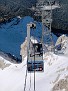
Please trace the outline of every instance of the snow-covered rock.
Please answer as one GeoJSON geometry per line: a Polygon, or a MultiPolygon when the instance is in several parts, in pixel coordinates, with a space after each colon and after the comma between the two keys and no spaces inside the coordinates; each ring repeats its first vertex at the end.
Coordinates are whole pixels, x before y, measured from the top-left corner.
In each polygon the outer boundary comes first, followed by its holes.
{"type": "MultiPolygon", "coordinates": [[[[22,61],[27,55],[27,36],[23,44],[21,44],[21,49],[20,54],[22,57],[22,61]]],[[[35,40],[33,36],[32,35],[30,39],[31,43],[38,43],[39,41],[36,37],[35,40]]]]}
{"type": "Polygon", "coordinates": [[[67,36],[63,34],[64,35],[62,35],[58,38],[56,43],[55,46],[57,50],[57,52],[62,53],[66,55],[68,55],[68,45],[67,47],[68,43],[68,37],[67,36]]]}
{"type": "Polygon", "coordinates": [[[3,71],[3,69],[10,66],[11,64],[11,63],[2,57],[0,55],[0,67],[3,71]]]}
{"type": "Polygon", "coordinates": [[[22,57],[22,61],[24,57],[25,58],[27,55],[27,37],[22,45],[21,43],[21,49],[20,54],[22,57]]]}
{"type": "MultiPolygon", "coordinates": [[[[67,79],[68,75],[68,57],[63,56],[59,56],[52,53],[46,53],[44,56],[44,72],[36,72],[36,91],[68,91],[67,88],[68,90],[68,77],[67,79]]],[[[12,64],[8,67],[7,67],[2,70],[0,68],[0,91],[24,91],[24,87],[25,81],[26,68],[27,58],[25,58],[23,62],[20,64],[12,64]]],[[[26,88],[26,90],[25,91],[29,91],[30,88],[30,91],[34,91],[34,74],[32,73],[27,73],[26,88]],[[31,87],[30,84],[30,80],[31,82],[31,87]]]]}
{"type": "Polygon", "coordinates": [[[64,35],[62,35],[57,39],[56,46],[60,44],[65,44],[66,41],[67,43],[68,37],[67,36],[63,34],[64,35]]]}

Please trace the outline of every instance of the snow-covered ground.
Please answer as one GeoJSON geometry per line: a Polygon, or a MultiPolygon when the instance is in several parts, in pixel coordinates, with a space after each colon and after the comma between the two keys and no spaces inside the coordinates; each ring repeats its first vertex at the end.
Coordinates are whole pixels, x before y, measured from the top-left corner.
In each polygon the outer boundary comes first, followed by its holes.
{"type": "MultiPolygon", "coordinates": [[[[44,54],[44,72],[36,72],[36,91],[68,91],[68,56],[63,55],[65,54],[61,55],[56,55],[52,53],[48,52],[49,53],[44,54]]],[[[26,71],[27,64],[26,66],[27,61],[27,57],[24,58],[22,63],[20,64],[14,64],[9,62],[1,57],[0,58],[0,62],[1,60],[6,64],[4,65],[9,64],[11,64],[3,69],[0,68],[0,91],[24,91],[25,77],[26,71]]],[[[33,89],[34,83],[34,74],[32,73],[28,73],[27,76],[26,85],[26,89],[25,91],[34,91],[34,87],[33,89]],[[30,84],[30,80],[31,82],[31,87],[30,84]]],[[[68,52],[68,47],[67,50],[68,52]]]]}
{"type": "MultiPolygon", "coordinates": [[[[56,84],[58,83],[60,79],[65,79],[66,76],[68,76],[68,57],[61,56],[55,55],[51,53],[47,53],[45,56],[44,61],[44,72],[36,72],[36,91],[52,91],[52,90],[52,89],[55,85],[56,84]]],[[[26,57],[23,62],[20,64],[14,64],[8,63],[6,62],[8,61],[4,60],[5,63],[10,64],[11,64],[10,66],[3,69],[4,70],[0,69],[0,91],[24,91],[25,76],[26,68],[26,57]]],[[[30,91],[33,91],[33,79],[34,81],[33,77],[33,73],[30,74],[30,73],[27,74],[27,78],[26,91],[29,91],[30,88],[30,91]],[[31,89],[30,86],[30,76],[31,78],[31,89]]],[[[1,56],[0,59],[1,60],[2,60],[1,56]]],[[[62,91],[62,89],[60,90],[58,91],[62,91]]],[[[55,91],[57,90],[53,90],[54,91],[55,91]]],[[[64,89],[66,88],[62,88],[64,89]]],[[[67,91],[66,89],[65,91],[67,91]]]]}

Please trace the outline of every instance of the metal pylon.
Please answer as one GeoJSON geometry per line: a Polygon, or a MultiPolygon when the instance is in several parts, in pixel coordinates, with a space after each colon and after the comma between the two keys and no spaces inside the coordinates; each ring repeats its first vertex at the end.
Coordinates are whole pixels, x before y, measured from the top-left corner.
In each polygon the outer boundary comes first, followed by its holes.
{"type": "Polygon", "coordinates": [[[52,34],[51,28],[52,22],[52,10],[58,8],[59,8],[59,4],[58,4],[54,1],[55,2],[48,1],[48,2],[44,4],[44,2],[42,3],[38,3],[36,7],[35,12],[36,16],[41,16],[42,18],[42,42],[44,50],[45,50],[45,46],[47,50],[47,51],[51,51],[54,52],[54,44],[52,34]]]}
{"type": "Polygon", "coordinates": [[[54,44],[51,30],[52,18],[52,10],[48,10],[46,11],[42,11],[42,36],[43,46],[45,50],[45,46],[48,52],[49,51],[55,52],[54,51],[54,44]]]}

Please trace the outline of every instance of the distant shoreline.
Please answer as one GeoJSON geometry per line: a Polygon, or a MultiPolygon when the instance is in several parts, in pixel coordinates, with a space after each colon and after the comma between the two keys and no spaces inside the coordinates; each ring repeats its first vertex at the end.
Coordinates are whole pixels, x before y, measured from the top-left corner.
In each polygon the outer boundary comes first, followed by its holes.
{"type": "Polygon", "coordinates": [[[68,34],[68,30],[57,29],[52,27],[52,32],[58,36],[58,37],[62,34],[68,34]]]}
{"type": "Polygon", "coordinates": [[[20,59],[9,53],[6,53],[0,50],[0,56],[9,61],[13,63],[21,63],[21,59],[20,59]]]}

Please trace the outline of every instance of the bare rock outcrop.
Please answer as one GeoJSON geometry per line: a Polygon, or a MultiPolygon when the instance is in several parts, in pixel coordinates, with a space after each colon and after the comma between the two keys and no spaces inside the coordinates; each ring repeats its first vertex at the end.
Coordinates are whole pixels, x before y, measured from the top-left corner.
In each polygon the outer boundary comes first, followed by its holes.
{"type": "Polygon", "coordinates": [[[68,45],[67,47],[68,43],[68,37],[67,36],[63,34],[64,35],[62,35],[58,38],[56,43],[55,46],[58,52],[60,52],[66,55],[68,55],[67,48],[68,50],[68,45]]]}
{"type": "Polygon", "coordinates": [[[3,69],[10,66],[12,64],[8,64],[4,63],[4,60],[0,60],[0,67],[3,71],[3,69]]]}
{"type": "Polygon", "coordinates": [[[57,82],[53,88],[52,91],[68,91],[68,76],[66,77],[64,78],[66,79],[62,79],[57,82]]]}

